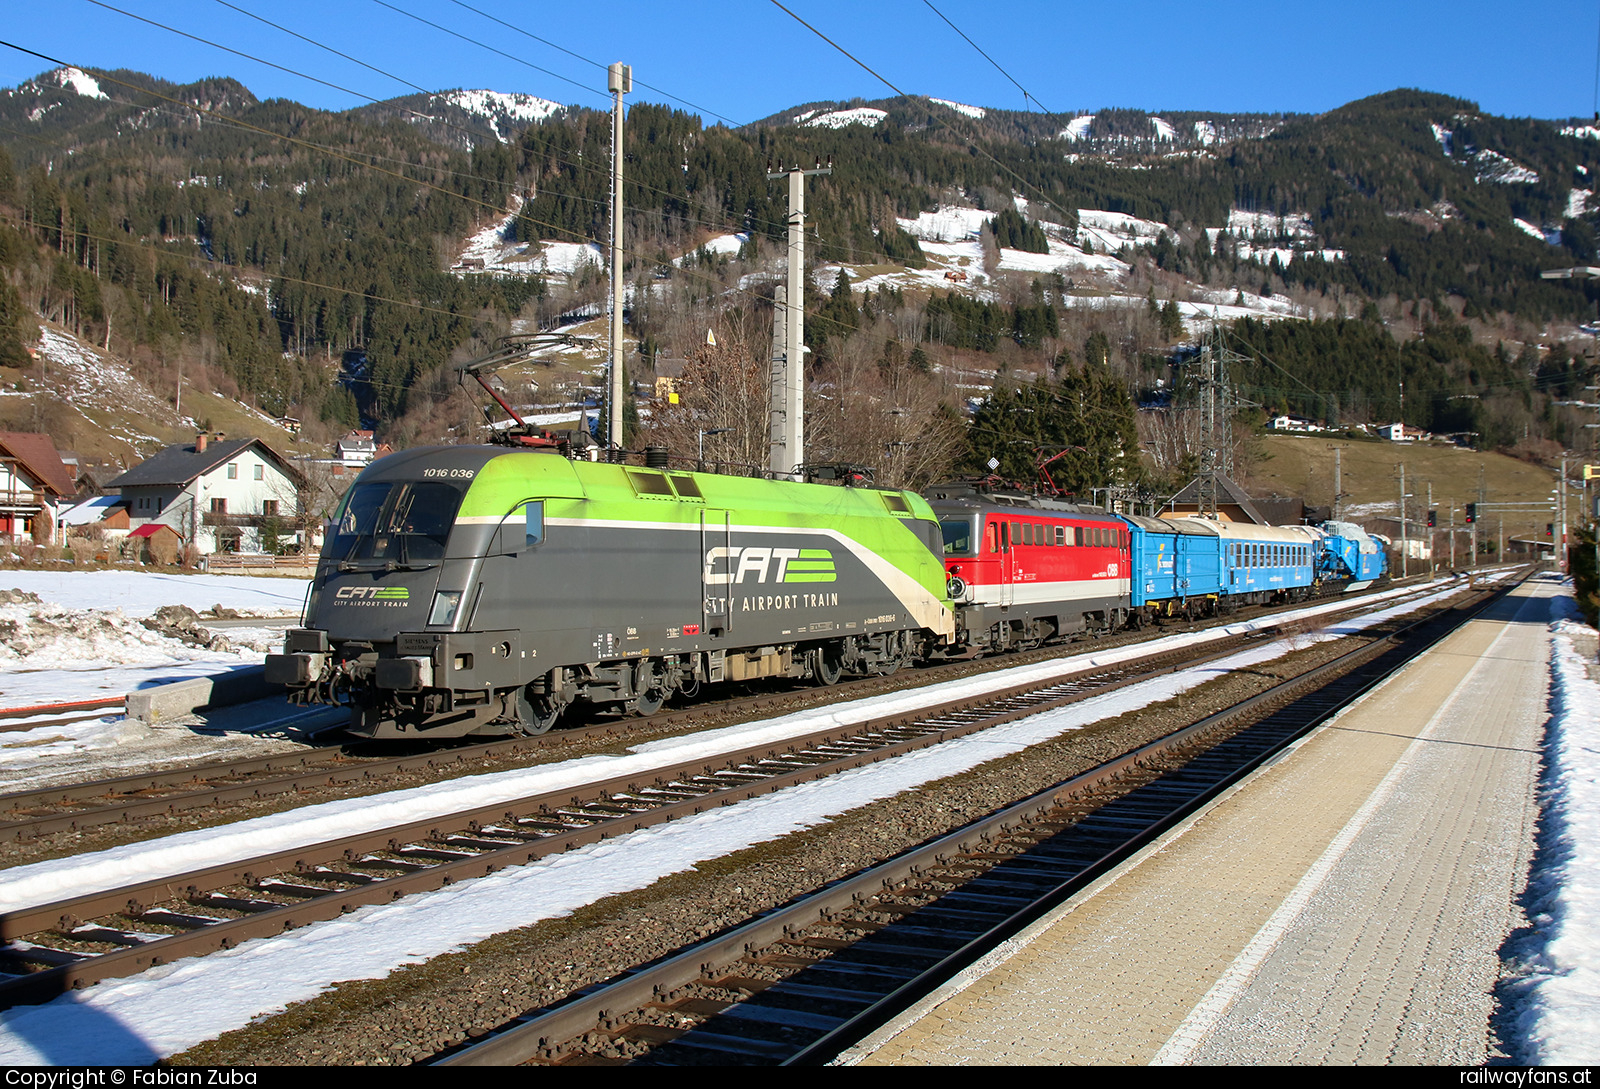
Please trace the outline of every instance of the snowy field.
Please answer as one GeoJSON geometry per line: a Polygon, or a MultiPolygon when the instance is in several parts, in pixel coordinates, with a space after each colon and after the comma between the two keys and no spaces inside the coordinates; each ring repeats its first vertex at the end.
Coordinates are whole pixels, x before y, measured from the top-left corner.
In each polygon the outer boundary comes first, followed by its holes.
{"type": "MultiPolygon", "coordinates": [[[[88,572],[0,570],[0,590],[15,589],[39,596],[41,603],[0,603],[0,710],[113,697],[146,687],[258,665],[266,652],[281,645],[281,626],[215,628],[229,648],[208,649],[147,628],[140,622],[165,605],[182,604],[201,614],[201,625],[218,606],[246,617],[277,618],[298,617],[309,582],[303,579],[224,575],[184,575],[127,571],[88,572]]],[[[66,725],[43,713],[36,728],[0,734],[0,789],[49,778],[49,771],[88,764],[107,770],[213,751],[225,743],[136,723],[116,714],[66,725]]]]}
{"type": "MultiPolygon", "coordinates": [[[[606,842],[391,905],[366,908],[339,920],[307,927],[270,942],[249,942],[224,953],[188,960],[0,1016],[0,1063],[139,1063],[168,1055],[317,994],[345,979],[376,978],[516,927],[569,913],[604,896],[626,892],[709,859],[824,822],[831,816],[963,771],[1111,715],[1128,713],[1203,683],[1223,671],[1255,667],[1307,643],[1306,636],[1257,646],[1199,670],[1150,682],[891,761],[606,842]]],[[[836,721],[855,721],[894,710],[878,697],[634,747],[623,753],[476,777],[363,799],[359,804],[336,802],[81,857],[11,869],[3,892],[6,907],[58,896],[113,875],[131,880],[328,836],[334,830],[440,814],[469,804],[605,775],[635,773],[735,742],[773,744],[836,721]]],[[[889,703],[947,699],[957,690],[995,687],[1111,662],[1131,651],[1093,653],[952,682],[895,697],[889,703]]],[[[1333,638],[1419,606],[1412,599],[1367,618],[1335,624],[1316,637],[1333,638]]],[[[1173,642],[1205,639],[1193,634],[1168,638],[1173,642]]]]}

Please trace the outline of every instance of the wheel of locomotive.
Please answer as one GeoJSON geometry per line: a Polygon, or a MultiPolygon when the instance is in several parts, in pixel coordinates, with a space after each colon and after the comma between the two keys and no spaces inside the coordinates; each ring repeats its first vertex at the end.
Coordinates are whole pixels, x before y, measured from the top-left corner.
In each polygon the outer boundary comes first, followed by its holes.
{"type": "Polygon", "coordinates": [[[515,703],[519,731],[525,735],[536,736],[549,731],[560,717],[565,705],[554,700],[544,693],[529,693],[530,685],[517,691],[515,703]]]}
{"type": "Polygon", "coordinates": [[[837,650],[825,645],[812,648],[807,655],[811,678],[817,686],[834,686],[839,680],[843,671],[837,650]]]}
{"type": "Polygon", "coordinates": [[[659,711],[669,693],[665,683],[663,672],[653,660],[643,659],[635,664],[633,683],[636,696],[629,706],[629,710],[636,715],[646,717],[659,711]]]}

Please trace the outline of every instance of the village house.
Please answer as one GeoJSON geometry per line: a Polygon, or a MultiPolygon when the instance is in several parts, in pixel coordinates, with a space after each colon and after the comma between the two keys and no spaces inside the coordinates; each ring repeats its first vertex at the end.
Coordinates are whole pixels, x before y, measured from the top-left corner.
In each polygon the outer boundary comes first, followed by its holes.
{"type": "Polygon", "coordinates": [[[294,533],[304,476],[260,439],[228,440],[201,434],[193,444],[170,446],[109,482],[119,492],[136,536],[144,526],[166,525],[201,554],[266,551],[294,533]],[[276,541],[263,539],[263,530],[278,537],[276,541]]]}
{"type": "Polygon", "coordinates": [[[72,498],[76,490],[73,479],[48,434],[4,431],[0,433],[0,536],[28,536],[42,544],[55,539],[56,520],[64,500],[72,498]]]}

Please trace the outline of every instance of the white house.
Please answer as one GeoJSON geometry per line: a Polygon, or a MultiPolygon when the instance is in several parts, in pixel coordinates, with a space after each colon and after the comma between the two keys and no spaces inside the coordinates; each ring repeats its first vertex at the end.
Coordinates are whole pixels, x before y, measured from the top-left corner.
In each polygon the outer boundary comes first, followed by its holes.
{"type": "Polygon", "coordinates": [[[293,533],[304,476],[276,452],[259,439],[223,440],[200,435],[192,445],[170,446],[109,482],[128,508],[132,531],[152,523],[168,525],[201,554],[229,551],[263,552],[262,527],[276,524],[284,536],[293,533]]]}
{"type": "Polygon", "coordinates": [[[1381,438],[1394,442],[1405,442],[1412,441],[1413,436],[1407,436],[1403,423],[1393,423],[1381,426],[1376,429],[1381,438]]]}
{"type": "Polygon", "coordinates": [[[47,542],[53,539],[59,510],[75,491],[74,481],[49,437],[41,433],[0,431],[0,535],[31,535],[36,541],[47,542]]]}
{"type": "Polygon", "coordinates": [[[352,430],[334,444],[334,456],[346,466],[363,466],[371,462],[377,454],[377,447],[372,430],[352,430]]]}
{"type": "Polygon", "coordinates": [[[1269,429],[1283,431],[1313,433],[1326,430],[1325,426],[1318,422],[1309,418],[1288,414],[1283,414],[1270,418],[1268,425],[1269,429]]]}

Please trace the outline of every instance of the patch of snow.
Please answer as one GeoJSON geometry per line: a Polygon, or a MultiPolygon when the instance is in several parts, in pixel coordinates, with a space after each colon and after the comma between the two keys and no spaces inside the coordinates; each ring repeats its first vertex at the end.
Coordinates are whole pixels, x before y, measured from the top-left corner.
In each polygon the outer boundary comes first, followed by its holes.
{"type": "Polygon", "coordinates": [[[823,113],[805,122],[806,127],[821,127],[837,129],[854,124],[875,127],[887,117],[887,111],[869,107],[859,107],[851,109],[823,113]]]}
{"type": "Polygon", "coordinates": [[[920,213],[915,219],[896,218],[898,225],[921,242],[948,242],[975,238],[980,234],[982,227],[994,217],[995,213],[974,208],[957,206],[941,206],[937,211],[920,213]]]}
{"type": "Polygon", "coordinates": [[[750,236],[749,232],[741,232],[716,236],[704,243],[690,254],[686,254],[674,259],[671,264],[680,266],[694,254],[703,251],[715,256],[728,255],[737,255],[749,240],[750,236]]]}
{"type": "Polygon", "coordinates": [[[1309,216],[1301,213],[1291,213],[1282,217],[1272,213],[1253,212],[1231,209],[1227,228],[1229,233],[1248,239],[1260,234],[1272,238],[1309,239],[1314,237],[1314,232],[1309,216]]]}
{"type": "MultiPolygon", "coordinates": [[[[102,409],[108,411],[133,411],[161,420],[173,419],[172,408],[135,378],[123,362],[83,343],[64,331],[41,324],[41,338],[36,350],[46,363],[45,384],[63,395],[63,399],[78,409],[102,409]]],[[[150,436],[123,427],[109,431],[138,448],[146,450],[153,441],[150,436]]]]}
{"type": "Polygon", "coordinates": [[[1087,135],[1096,115],[1079,115],[1071,120],[1063,130],[1058,134],[1058,138],[1064,139],[1075,142],[1084,139],[1087,135]]]}
{"type": "Polygon", "coordinates": [[[1430,123],[1434,137],[1447,157],[1452,156],[1452,148],[1453,132],[1435,123],[1430,123]]]}
{"type": "Polygon", "coordinates": [[[1143,219],[1122,213],[1090,209],[1078,209],[1080,240],[1086,238],[1091,241],[1097,253],[1116,252],[1126,245],[1153,245],[1168,228],[1167,224],[1143,219]]]}
{"type": "Polygon", "coordinates": [[[1130,266],[1113,256],[1100,252],[1092,255],[1084,253],[1080,247],[1050,239],[1048,253],[1042,254],[1004,248],[1000,250],[999,269],[1035,273],[1060,273],[1064,275],[1088,272],[1096,273],[1118,281],[1130,271],[1130,266]]]}
{"type": "Polygon", "coordinates": [[[1513,223],[1518,229],[1531,236],[1541,241],[1547,241],[1546,232],[1540,227],[1520,218],[1513,218],[1513,223]]]}
{"type": "Polygon", "coordinates": [[[1193,126],[1196,140],[1203,146],[1209,147],[1217,143],[1217,135],[1215,125],[1210,121],[1196,121],[1193,126]]]}
{"type": "Polygon", "coordinates": [[[933,97],[931,101],[943,105],[960,114],[975,119],[982,119],[987,115],[984,108],[976,107],[952,101],[933,97]]]}
{"type": "Polygon", "coordinates": [[[497,92],[489,90],[457,90],[430,96],[430,103],[445,103],[481,117],[490,122],[496,137],[502,143],[508,142],[515,128],[540,122],[564,108],[561,104],[526,94],[497,92]]]}
{"type": "Polygon", "coordinates": [[[1541,844],[1528,877],[1526,896],[1529,929],[1510,943],[1506,960],[1506,1009],[1523,1051],[1511,1061],[1546,1066],[1590,1065],[1600,1056],[1592,1027],[1600,1020],[1600,822],[1600,755],[1594,740],[1600,735],[1600,686],[1590,673],[1593,651],[1579,652],[1579,644],[1593,648],[1594,631],[1580,621],[1570,596],[1551,597],[1550,697],[1545,746],[1546,767],[1541,785],[1541,844]]]}
{"type": "Polygon", "coordinates": [[[57,85],[85,97],[96,99],[107,99],[108,95],[102,89],[98,81],[81,70],[70,66],[57,69],[48,75],[57,85]]]}
{"type": "Polygon", "coordinates": [[[1171,142],[1175,140],[1175,130],[1170,123],[1157,116],[1151,116],[1150,120],[1154,128],[1156,140],[1171,142]]]}
{"type": "Polygon", "coordinates": [[[1587,203],[1593,196],[1593,190],[1572,188],[1569,192],[1564,217],[1570,219],[1580,218],[1587,212],[1587,203]]]}
{"type": "Polygon", "coordinates": [[[605,262],[604,250],[596,243],[545,241],[540,243],[542,249],[532,263],[537,271],[561,273],[570,276],[587,264],[603,269],[605,262]]]}
{"type": "Polygon", "coordinates": [[[1515,162],[1507,157],[1489,149],[1483,149],[1472,158],[1477,167],[1477,180],[1506,184],[1533,184],[1538,182],[1539,176],[1536,172],[1515,162]]]}
{"type": "Polygon", "coordinates": [[[1600,128],[1593,125],[1585,125],[1581,126],[1564,126],[1560,131],[1562,135],[1584,139],[1600,139],[1600,128]]]}
{"type": "MultiPolygon", "coordinates": [[[[36,593],[45,604],[0,606],[0,622],[9,634],[0,646],[0,706],[15,707],[116,695],[159,683],[226,672],[260,662],[262,653],[281,642],[281,633],[261,627],[218,631],[234,650],[206,650],[145,629],[138,621],[165,605],[181,604],[203,613],[217,604],[249,616],[290,617],[300,614],[308,584],[305,579],[203,574],[181,575],[134,571],[81,572],[16,570],[0,572],[0,586],[36,593]]],[[[30,765],[21,758],[30,752],[41,759],[48,754],[26,736],[8,737],[0,749],[0,779],[15,780],[14,768],[25,777],[30,765]],[[14,740],[27,744],[13,749],[14,740]]],[[[87,727],[61,742],[68,750],[88,743],[98,732],[87,727]]],[[[61,729],[49,726],[51,737],[61,729]]]]}

